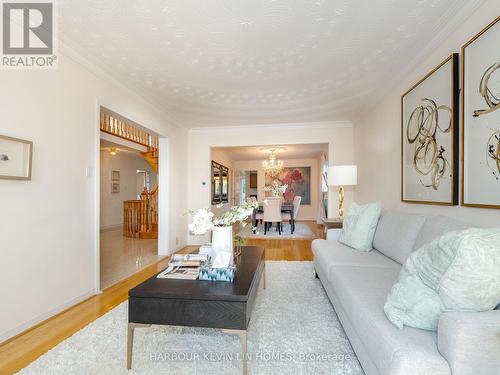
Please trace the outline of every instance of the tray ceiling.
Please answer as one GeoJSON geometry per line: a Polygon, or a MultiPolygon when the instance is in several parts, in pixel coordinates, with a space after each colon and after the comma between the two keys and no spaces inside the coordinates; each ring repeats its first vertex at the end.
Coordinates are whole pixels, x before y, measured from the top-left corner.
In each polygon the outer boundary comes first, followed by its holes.
{"type": "Polygon", "coordinates": [[[293,159],[314,158],[318,158],[322,155],[328,155],[328,143],[324,144],[303,144],[267,146],[249,146],[227,147],[214,147],[212,150],[222,151],[231,161],[244,161],[263,160],[268,159],[270,154],[269,149],[277,149],[276,153],[277,159],[293,159]]]}
{"type": "Polygon", "coordinates": [[[481,0],[420,0],[416,1],[384,0],[351,1],[269,0],[146,0],[59,0],[60,32],[62,43],[167,111],[183,126],[190,127],[286,122],[350,120],[376,98],[378,89],[408,70],[419,56],[448,29],[459,22],[481,0]]]}

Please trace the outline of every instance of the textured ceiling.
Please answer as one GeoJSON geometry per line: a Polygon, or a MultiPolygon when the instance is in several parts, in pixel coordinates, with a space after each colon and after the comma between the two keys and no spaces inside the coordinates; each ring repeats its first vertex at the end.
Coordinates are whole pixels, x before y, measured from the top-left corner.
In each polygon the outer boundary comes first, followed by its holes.
{"type": "Polygon", "coordinates": [[[420,54],[430,48],[446,27],[455,24],[481,0],[175,0],[59,0],[60,35],[63,43],[122,82],[162,107],[186,127],[213,126],[264,123],[336,120],[349,120],[377,96],[377,89],[406,71],[420,54]]]}

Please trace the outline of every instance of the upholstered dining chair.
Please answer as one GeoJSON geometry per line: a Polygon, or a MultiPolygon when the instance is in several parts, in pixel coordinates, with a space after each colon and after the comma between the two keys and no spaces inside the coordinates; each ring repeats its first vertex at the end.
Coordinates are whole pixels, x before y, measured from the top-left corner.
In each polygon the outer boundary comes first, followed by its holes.
{"type": "MultiPolygon", "coordinates": [[[[263,219],[263,214],[261,211],[260,214],[257,210],[257,212],[255,215],[255,223],[253,223],[256,227],[260,221],[261,224],[263,219]]],[[[254,194],[246,198],[247,203],[255,203],[257,202],[257,198],[254,194]]]]}
{"type": "MultiPolygon", "coordinates": [[[[297,217],[301,203],[301,196],[295,196],[293,200],[294,211],[293,218],[294,222],[297,218],[297,217]]],[[[283,213],[283,220],[285,221],[289,221],[290,224],[292,224],[292,218],[290,214],[291,213],[285,212],[287,213],[283,213]]]]}
{"type": "MultiPolygon", "coordinates": [[[[259,222],[259,220],[261,224],[263,220],[263,214],[261,211],[259,214],[258,210],[255,216],[255,220],[256,218],[255,226],[257,226],[259,222]]],[[[251,203],[253,203],[257,202],[257,198],[255,196],[251,196],[251,203]]]]}
{"type": "Polygon", "coordinates": [[[277,230],[281,236],[282,225],[281,204],[281,198],[277,197],[268,197],[264,202],[263,218],[264,222],[264,234],[267,234],[267,229],[271,227],[273,223],[277,223],[277,230]]]}

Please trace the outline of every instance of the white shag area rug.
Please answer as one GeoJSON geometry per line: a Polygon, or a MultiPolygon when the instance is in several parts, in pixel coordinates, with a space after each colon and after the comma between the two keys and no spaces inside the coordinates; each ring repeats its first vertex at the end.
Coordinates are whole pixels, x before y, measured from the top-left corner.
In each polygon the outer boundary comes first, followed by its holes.
{"type": "MultiPolygon", "coordinates": [[[[294,374],[364,374],[339,321],[318,279],[314,278],[312,262],[266,262],[267,272],[267,290],[259,289],[248,331],[249,374],[289,375],[294,374]]],[[[135,334],[132,370],[127,371],[126,363],[127,302],[125,302],[87,326],[42,356],[19,373],[24,374],[167,374],[241,374],[241,362],[235,359],[241,349],[239,337],[213,329],[156,326],[135,329],[135,334]]]]}
{"type": "Polygon", "coordinates": [[[257,226],[256,234],[252,232],[252,225],[247,225],[237,234],[243,238],[249,238],[272,239],[312,239],[317,238],[307,224],[301,223],[296,223],[294,233],[291,233],[291,225],[287,223],[283,223],[283,229],[280,236],[276,228],[276,224],[272,225],[274,226],[264,234],[264,227],[262,223],[257,226]]]}

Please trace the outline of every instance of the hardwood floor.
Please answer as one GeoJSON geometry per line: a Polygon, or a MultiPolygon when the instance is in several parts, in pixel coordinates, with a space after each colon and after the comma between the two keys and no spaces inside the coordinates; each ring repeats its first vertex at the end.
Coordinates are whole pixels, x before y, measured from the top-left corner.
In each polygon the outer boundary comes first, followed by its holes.
{"type": "MultiPolygon", "coordinates": [[[[0,374],[12,374],[18,371],[52,348],[112,309],[127,299],[129,290],[140,283],[166,267],[168,263],[168,256],[146,267],[130,277],[104,290],[102,294],[94,296],[72,307],[7,341],[0,345],[0,374]]],[[[312,259],[311,240],[285,239],[248,239],[246,244],[266,247],[266,260],[284,260],[299,261],[312,259]]],[[[323,226],[308,221],[307,223],[318,238],[324,238],[323,226]]],[[[194,251],[198,247],[192,246],[183,248],[179,253],[188,253],[194,251]]]]}
{"type": "MultiPolygon", "coordinates": [[[[310,239],[277,239],[275,237],[271,239],[246,239],[246,245],[263,246],[266,250],[266,260],[276,260],[299,261],[308,261],[312,260],[311,244],[312,240],[310,239]]],[[[324,229],[323,225],[319,225],[314,222],[301,222],[308,225],[316,237],[317,238],[324,238],[324,229]]]]}

